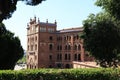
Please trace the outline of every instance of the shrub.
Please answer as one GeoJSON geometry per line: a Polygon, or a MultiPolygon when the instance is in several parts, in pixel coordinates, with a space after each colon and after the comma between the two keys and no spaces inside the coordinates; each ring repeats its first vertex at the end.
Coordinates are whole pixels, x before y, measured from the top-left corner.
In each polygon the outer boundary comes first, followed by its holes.
{"type": "Polygon", "coordinates": [[[0,80],[120,80],[120,69],[116,69],[106,68],[108,69],[100,68],[95,68],[91,69],[40,69],[26,70],[14,71],[10,70],[6,70],[0,71],[0,80]]]}

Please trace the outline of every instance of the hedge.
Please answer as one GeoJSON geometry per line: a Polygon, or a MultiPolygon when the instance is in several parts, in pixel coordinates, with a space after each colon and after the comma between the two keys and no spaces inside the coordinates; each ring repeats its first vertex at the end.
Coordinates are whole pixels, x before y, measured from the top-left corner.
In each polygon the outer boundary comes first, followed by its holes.
{"type": "Polygon", "coordinates": [[[0,80],[120,80],[120,69],[116,69],[106,68],[108,69],[102,68],[94,68],[90,69],[41,69],[25,70],[14,71],[10,70],[1,70],[0,73],[0,80]]]}

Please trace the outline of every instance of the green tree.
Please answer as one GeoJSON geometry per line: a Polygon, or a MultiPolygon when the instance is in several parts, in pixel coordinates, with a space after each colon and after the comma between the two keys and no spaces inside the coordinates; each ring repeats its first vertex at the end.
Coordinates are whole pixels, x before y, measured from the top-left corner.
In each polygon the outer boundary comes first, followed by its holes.
{"type": "Polygon", "coordinates": [[[5,69],[3,70],[8,69],[14,69],[14,67],[16,63],[18,60],[18,59],[22,58],[23,54],[24,54],[22,46],[21,46],[19,38],[14,36],[14,34],[6,29],[4,25],[5,24],[0,23],[0,68],[1,70],[5,69]]]}
{"type": "Polygon", "coordinates": [[[120,20],[120,0],[97,0],[95,4],[96,4],[96,5],[101,7],[115,17],[120,20]]]}
{"type": "Polygon", "coordinates": [[[19,58],[20,59],[23,55],[23,49],[20,43],[20,41],[18,37],[15,37],[13,33],[7,30],[6,29],[3,23],[1,22],[5,19],[6,19],[10,18],[16,9],[17,2],[19,1],[23,1],[28,5],[34,6],[37,5],[43,1],[46,1],[44,0],[0,0],[0,69],[13,69],[15,65],[19,58]]]}
{"type": "Polygon", "coordinates": [[[4,20],[2,19],[7,19],[11,17],[13,13],[16,9],[17,2],[19,1],[23,1],[28,5],[33,5],[31,6],[37,5],[43,1],[45,0],[0,0],[0,23],[4,20]]]}
{"type": "Polygon", "coordinates": [[[90,52],[90,54],[92,54],[95,58],[98,63],[99,64],[103,67],[117,67],[120,60],[120,55],[119,57],[120,53],[120,29],[115,25],[117,25],[115,19],[112,17],[107,13],[100,13],[96,15],[92,14],[88,17],[89,18],[85,20],[83,24],[84,26],[84,31],[82,37],[84,40],[84,46],[86,50],[90,52]]]}
{"type": "Polygon", "coordinates": [[[17,61],[17,65],[18,64],[26,63],[26,56],[25,54],[22,58],[17,61]]]}

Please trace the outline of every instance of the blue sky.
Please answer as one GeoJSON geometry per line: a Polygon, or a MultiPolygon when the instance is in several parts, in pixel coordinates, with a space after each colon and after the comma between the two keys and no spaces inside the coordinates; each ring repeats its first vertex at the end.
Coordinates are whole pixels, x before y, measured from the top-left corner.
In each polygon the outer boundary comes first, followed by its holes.
{"type": "Polygon", "coordinates": [[[15,33],[15,35],[19,37],[21,41],[21,43],[24,49],[26,50],[27,42],[27,32],[26,27],[27,29],[27,23],[28,23],[30,18],[34,18],[34,16],[39,17],[40,21],[42,22],[46,22],[46,19],[48,19],[48,22],[53,23],[56,19],[57,23],[57,28],[58,30],[72,27],[72,28],[77,27],[82,27],[82,24],[83,20],[87,19],[87,18],[90,13],[94,13],[95,14],[101,11],[101,8],[98,7],[94,5],[94,4],[96,0],[48,0],[44,1],[40,4],[36,6],[29,6],[24,4],[26,3],[22,2],[18,2],[17,5],[17,9],[14,13],[11,18],[3,21],[4,25],[5,24],[7,28],[8,29],[14,33],[15,33]]]}

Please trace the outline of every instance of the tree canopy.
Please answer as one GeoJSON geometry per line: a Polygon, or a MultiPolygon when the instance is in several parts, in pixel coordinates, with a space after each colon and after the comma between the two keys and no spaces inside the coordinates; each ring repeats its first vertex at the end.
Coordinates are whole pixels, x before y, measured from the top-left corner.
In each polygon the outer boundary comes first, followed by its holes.
{"type": "Polygon", "coordinates": [[[120,59],[120,30],[117,26],[117,25],[116,21],[113,20],[116,20],[107,13],[100,13],[96,15],[92,14],[88,17],[89,18],[85,20],[83,24],[84,26],[84,32],[82,38],[83,36],[84,42],[84,46],[87,51],[88,51],[94,56],[98,63],[99,64],[103,67],[117,67],[119,63],[120,59]]]}
{"type": "Polygon", "coordinates": [[[15,37],[13,33],[6,29],[3,23],[0,23],[0,69],[4,70],[7,69],[14,69],[14,67],[16,63],[18,60],[18,59],[22,58],[22,57],[24,53],[24,52],[19,39],[18,37],[15,37]]]}
{"type": "Polygon", "coordinates": [[[120,20],[120,0],[97,0],[95,4],[98,6],[102,7],[104,10],[108,12],[115,17],[120,20]]]}
{"type": "Polygon", "coordinates": [[[43,1],[46,1],[44,0],[0,0],[0,23],[4,20],[2,19],[7,19],[11,17],[13,13],[17,8],[16,7],[18,1],[23,1],[28,5],[32,5],[33,6],[37,5],[43,1]]]}

